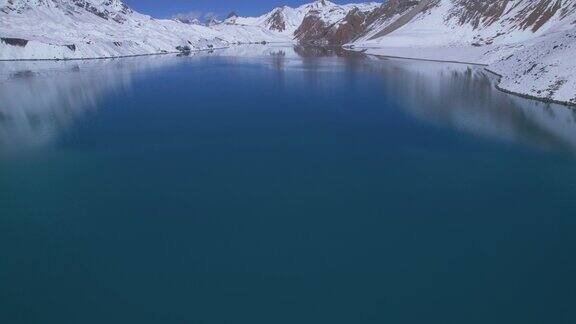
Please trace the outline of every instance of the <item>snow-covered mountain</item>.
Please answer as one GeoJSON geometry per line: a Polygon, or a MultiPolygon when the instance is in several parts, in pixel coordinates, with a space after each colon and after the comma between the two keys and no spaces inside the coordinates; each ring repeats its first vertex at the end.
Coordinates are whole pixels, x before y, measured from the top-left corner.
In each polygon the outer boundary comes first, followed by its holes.
{"type": "Polygon", "coordinates": [[[572,0],[422,0],[418,1],[408,0],[391,0],[374,12],[375,16],[366,26],[365,31],[356,36],[355,42],[373,46],[391,44],[395,46],[452,45],[469,45],[477,47],[495,44],[505,44],[529,40],[549,33],[573,28],[576,17],[576,1],[572,0]]]}
{"type": "Polygon", "coordinates": [[[314,34],[314,31],[321,27],[337,24],[351,11],[358,10],[365,12],[369,12],[378,7],[381,3],[371,2],[339,5],[326,0],[315,0],[317,1],[294,8],[287,6],[279,7],[259,17],[234,17],[225,21],[229,25],[238,25],[259,26],[265,29],[277,32],[291,39],[295,39],[299,41],[307,41],[310,36],[314,34]]]}
{"type": "Polygon", "coordinates": [[[180,22],[185,24],[196,25],[200,25],[201,23],[199,19],[195,18],[180,17],[176,16],[177,17],[173,17],[172,19],[178,22],[180,22]]]}
{"type": "Polygon", "coordinates": [[[296,8],[284,7],[274,9],[270,12],[259,17],[240,17],[234,13],[222,22],[213,18],[204,26],[191,19],[155,19],[132,10],[120,0],[0,0],[0,59],[65,59],[128,56],[220,47],[238,43],[273,42],[292,42],[297,28],[301,36],[310,32],[302,27],[302,22],[312,16],[317,17],[325,24],[333,24],[340,20],[352,9],[360,8],[366,12],[378,7],[376,3],[337,5],[326,0],[319,0],[296,8]]]}
{"type": "Polygon", "coordinates": [[[234,43],[283,41],[287,38],[257,26],[236,26],[232,28],[220,28],[218,23],[211,27],[169,19],[155,19],[132,10],[120,0],[0,0],[0,59],[67,59],[112,57],[163,53],[184,50],[204,49],[227,46],[234,43]]]}

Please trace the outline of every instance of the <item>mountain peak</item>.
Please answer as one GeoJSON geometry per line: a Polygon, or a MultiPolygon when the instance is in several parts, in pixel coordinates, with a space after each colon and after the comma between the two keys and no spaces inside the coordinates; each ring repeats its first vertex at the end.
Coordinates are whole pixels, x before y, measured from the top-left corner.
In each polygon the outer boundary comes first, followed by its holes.
{"type": "Polygon", "coordinates": [[[338,5],[330,1],[326,0],[315,0],[313,4],[318,7],[331,7],[336,6],[338,5]]]}
{"type": "Polygon", "coordinates": [[[214,17],[212,17],[207,20],[205,25],[209,27],[211,27],[217,25],[221,23],[222,22],[214,17]]]}
{"type": "Polygon", "coordinates": [[[310,3],[299,6],[298,9],[311,10],[321,10],[326,8],[337,7],[338,5],[334,3],[327,0],[316,0],[310,3]]]}

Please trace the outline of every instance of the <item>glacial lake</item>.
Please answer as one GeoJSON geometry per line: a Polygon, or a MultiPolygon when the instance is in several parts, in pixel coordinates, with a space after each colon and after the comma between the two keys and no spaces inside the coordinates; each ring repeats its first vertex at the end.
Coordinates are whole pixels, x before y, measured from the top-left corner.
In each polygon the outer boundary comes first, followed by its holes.
{"type": "Polygon", "coordinates": [[[497,92],[494,77],[478,66],[369,57],[356,53],[301,47],[248,46],[181,57],[159,56],[107,60],[60,62],[0,62],[0,322],[77,324],[126,323],[467,323],[576,323],[576,110],[497,92]]]}

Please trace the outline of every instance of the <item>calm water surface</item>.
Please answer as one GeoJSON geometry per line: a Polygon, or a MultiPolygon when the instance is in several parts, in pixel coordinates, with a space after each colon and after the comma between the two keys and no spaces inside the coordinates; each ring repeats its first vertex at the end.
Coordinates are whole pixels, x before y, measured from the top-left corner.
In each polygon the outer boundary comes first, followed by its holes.
{"type": "Polygon", "coordinates": [[[494,91],[494,80],[480,68],[462,65],[396,60],[385,60],[307,48],[278,48],[257,46],[186,57],[160,57],[74,62],[1,63],[0,68],[0,323],[442,323],[576,323],[576,112],[567,108],[518,98],[494,91]]]}

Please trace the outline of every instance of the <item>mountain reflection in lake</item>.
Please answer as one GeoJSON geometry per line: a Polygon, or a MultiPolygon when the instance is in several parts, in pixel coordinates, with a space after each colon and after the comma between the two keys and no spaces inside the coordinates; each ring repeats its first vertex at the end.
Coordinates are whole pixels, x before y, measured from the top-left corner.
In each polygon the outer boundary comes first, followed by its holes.
{"type": "MultiPolygon", "coordinates": [[[[459,64],[376,58],[338,48],[296,46],[292,47],[251,45],[231,48],[207,54],[198,53],[189,59],[200,66],[204,60],[220,57],[223,64],[253,64],[267,66],[279,73],[274,82],[302,82],[313,91],[323,87],[318,81],[329,82],[337,81],[354,82],[356,74],[367,71],[377,76],[382,94],[400,103],[399,107],[414,117],[440,125],[500,140],[522,143],[545,149],[567,148],[574,149],[576,145],[576,111],[564,106],[539,102],[510,95],[494,90],[495,78],[480,67],[459,64]],[[327,70],[348,71],[336,76],[339,80],[328,80],[319,76],[327,70]]],[[[0,152],[36,150],[51,146],[64,131],[88,112],[98,109],[98,103],[118,94],[129,92],[134,78],[153,78],[153,71],[175,65],[185,65],[189,60],[171,57],[145,57],[110,60],[60,62],[0,62],[0,152]]]]}
{"type": "Polygon", "coordinates": [[[384,78],[383,92],[401,102],[401,107],[417,118],[478,135],[487,136],[499,140],[523,143],[546,149],[574,149],[576,145],[576,110],[564,106],[526,99],[504,93],[495,89],[495,77],[481,68],[459,64],[426,62],[407,60],[390,60],[389,64],[380,64],[376,69],[388,77],[384,78]]]}
{"type": "Polygon", "coordinates": [[[29,153],[52,146],[62,133],[89,112],[97,110],[99,103],[108,97],[129,91],[134,77],[138,73],[148,73],[163,66],[173,64],[173,58],[146,57],[144,58],[135,58],[103,60],[69,61],[0,62],[0,155],[15,153],[29,153]]]}

